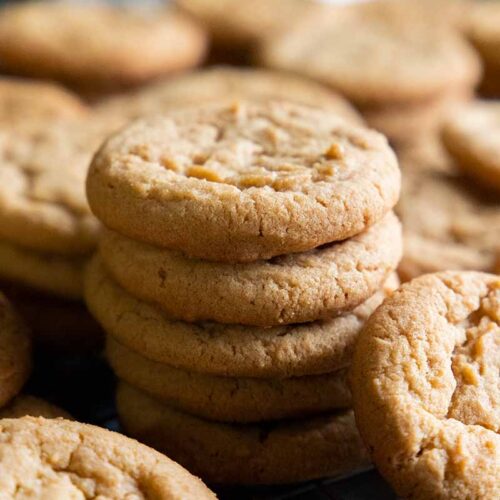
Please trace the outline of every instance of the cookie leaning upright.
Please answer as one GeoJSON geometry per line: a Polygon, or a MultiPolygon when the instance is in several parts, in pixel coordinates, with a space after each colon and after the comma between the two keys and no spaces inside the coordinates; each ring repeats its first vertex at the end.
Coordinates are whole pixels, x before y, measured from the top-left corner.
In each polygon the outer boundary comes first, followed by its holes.
{"type": "Polygon", "coordinates": [[[375,312],[360,335],[353,360],[352,373],[352,387],[356,420],[362,436],[376,465],[401,496],[419,499],[435,498],[452,499],[477,498],[494,500],[500,496],[500,413],[499,367],[500,355],[500,276],[473,272],[445,272],[420,277],[404,285],[375,312]]]}
{"type": "Polygon", "coordinates": [[[399,195],[400,177],[396,159],[386,140],[377,133],[347,124],[332,113],[285,102],[252,103],[237,102],[229,104],[212,104],[171,113],[167,116],[138,122],[111,138],[94,157],[87,180],[87,194],[92,211],[109,227],[132,238],[185,252],[189,255],[212,260],[243,262],[311,249],[325,243],[350,237],[362,231],[382,218],[395,204],[399,195]]]}
{"type": "Polygon", "coordinates": [[[194,22],[173,8],[143,9],[133,10],[105,4],[68,4],[61,2],[27,2],[22,5],[7,6],[0,10],[0,64],[4,71],[14,74],[61,81],[85,92],[95,92],[106,91],[140,84],[165,74],[194,66],[203,58],[206,44],[205,34],[194,22]]]}
{"type": "Polygon", "coordinates": [[[120,434],[97,427],[67,420],[26,417],[14,419],[0,419],[0,491],[11,499],[20,491],[28,491],[33,498],[68,498],[97,497],[115,499],[131,498],[184,499],[214,499],[215,495],[197,478],[168,458],[141,444],[120,434]]]}

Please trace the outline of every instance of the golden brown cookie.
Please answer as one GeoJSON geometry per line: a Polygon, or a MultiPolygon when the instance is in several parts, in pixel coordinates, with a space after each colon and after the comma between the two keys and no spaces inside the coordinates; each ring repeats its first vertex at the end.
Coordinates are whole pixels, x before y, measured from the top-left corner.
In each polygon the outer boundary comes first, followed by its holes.
{"type": "Polygon", "coordinates": [[[238,102],[230,104],[217,103],[176,111],[164,116],[136,122],[107,141],[92,161],[87,180],[87,195],[93,211],[107,226],[132,238],[184,252],[189,255],[210,260],[247,262],[283,254],[309,250],[325,243],[354,236],[382,218],[396,202],[399,194],[400,176],[396,159],[384,138],[375,132],[348,124],[330,112],[281,101],[272,101],[264,103],[238,102]]]}
{"type": "Polygon", "coordinates": [[[0,126],[22,130],[34,122],[40,126],[40,122],[57,119],[63,119],[80,118],[86,114],[87,109],[77,96],[61,87],[54,84],[32,80],[1,77],[0,82],[0,126]]]}
{"type": "Polygon", "coordinates": [[[19,395],[12,400],[6,407],[0,409],[0,419],[11,418],[20,418],[26,416],[49,418],[61,418],[72,419],[72,417],[65,411],[58,407],[39,398],[28,395],[19,395]]]}
{"type": "Polygon", "coordinates": [[[0,490],[7,497],[12,498],[25,493],[33,498],[103,498],[118,499],[131,498],[186,499],[214,499],[215,495],[198,479],[170,459],[139,443],[122,435],[98,427],[61,419],[50,419],[25,417],[16,419],[4,419],[0,421],[0,490]]]}
{"type": "Polygon", "coordinates": [[[497,196],[478,191],[463,179],[453,174],[442,172],[404,169],[402,197],[396,210],[403,224],[404,248],[403,258],[399,268],[401,279],[408,280],[425,273],[453,269],[488,271],[492,270],[500,242],[500,206],[497,196]]]}
{"type": "Polygon", "coordinates": [[[276,257],[270,260],[236,264],[211,262],[185,257],[182,253],[163,249],[135,241],[110,231],[105,232],[101,241],[100,254],[106,267],[115,280],[128,292],[145,301],[156,303],[172,318],[188,321],[206,321],[263,326],[270,326],[326,319],[357,306],[378,291],[389,274],[396,269],[402,254],[401,225],[392,212],[364,232],[345,241],[327,245],[308,252],[276,257]]]}
{"type": "Polygon", "coordinates": [[[362,107],[377,105],[408,104],[434,98],[454,89],[471,89],[480,77],[480,64],[476,55],[454,30],[436,21],[435,10],[419,9],[418,2],[378,1],[360,3],[349,6],[332,8],[330,14],[322,12],[295,25],[283,35],[271,39],[264,46],[260,59],[266,66],[293,71],[313,78],[334,88],[362,107]]]}
{"type": "Polygon", "coordinates": [[[398,286],[397,279],[391,276],[383,289],[355,309],[332,319],[299,325],[289,325],[272,328],[266,328],[210,323],[189,323],[171,320],[160,308],[135,298],[120,287],[111,279],[99,258],[95,258],[88,267],[85,282],[85,296],[88,307],[105,331],[128,348],[140,353],[148,359],[189,371],[222,376],[245,377],[287,377],[328,373],[349,365],[354,341],[362,325],[387,294],[398,286]]]}
{"type": "Polygon", "coordinates": [[[375,312],[359,337],[352,365],[352,388],[357,425],[376,465],[401,497],[419,499],[497,499],[500,495],[500,389],[499,380],[500,358],[500,276],[469,272],[447,272],[422,277],[404,285],[375,312]]]}
{"type": "Polygon", "coordinates": [[[500,102],[483,101],[472,104],[455,113],[446,124],[443,130],[443,140],[446,148],[455,161],[458,167],[467,175],[489,189],[500,191],[500,102]]]}
{"type": "Polygon", "coordinates": [[[327,374],[301,377],[266,379],[225,377],[206,375],[174,368],[168,365],[152,361],[125,347],[110,336],[107,341],[107,359],[117,376],[131,385],[147,393],[156,399],[182,411],[204,418],[225,422],[253,422],[307,416],[350,406],[350,395],[347,383],[346,369],[327,374]]]}
{"type": "Polygon", "coordinates": [[[0,12],[0,53],[1,67],[10,73],[62,81],[84,90],[97,89],[111,90],[116,88],[139,84],[164,74],[196,65],[202,59],[206,46],[205,34],[196,24],[173,8],[143,9],[139,7],[134,10],[106,4],[69,4],[61,2],[28,2],[23,4],[4,7],[0,12]]]}
{"type": "Polygon", "coordinates": [[[3,294],[0,293],[0,408],[8,403],[21,389],[28,377],[31,369],[31,344],[28,329],[14,310],[3,294]]]}
{"type": "Polygon", "coordinates": [[[244,99],[262,101],[281,99],[321,108],[334,112],[350,122],[358,125],[363,123],[362,118],[349,102],[333,91],[313,81],[281,72],[252,68],[239,68],[227,66],[220,66],[196,71],[163,80],[140,89],[136,92],[109,98],[95,108],[99,114],[119,116],[124,120],[135,119],[145,115],[163,113],[182,106],[193,106],[223,99],[244,99]]]}
{"type": "Polygon", "coordinates": [[[248,425],[225,424],[206,420],[183,413],[157,402],[145,394],[122,383],[118,388],[117,402],[120,419],[127,432],[172,457],[209,482],[235,484],[266,484],[295,482],[347,473],[368,465],[367,456],[355,426],[352,411],[335,413],[307,419],[248,425]]]}
{"type": "Polygon", "coordinates": [[[29,137],[0,131],[0,238],[14,244],[38,251],[65,254],[84,254],[90,252],[97,242],[98,223],[91,213],[85,197],[84,182],[89,162],[94,152],[112,128],[107,122],[79,121],[61,121],[51,122],[30,131],[29,137]]]}

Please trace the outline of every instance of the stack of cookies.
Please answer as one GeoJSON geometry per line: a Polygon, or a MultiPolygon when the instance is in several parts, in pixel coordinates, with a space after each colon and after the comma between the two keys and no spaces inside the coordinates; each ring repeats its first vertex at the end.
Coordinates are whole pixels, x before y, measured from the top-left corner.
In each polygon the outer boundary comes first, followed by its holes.
{"type": "Polygon", "coordinates": [[[107,227],[98,253],[87,270],[84,293],[90,309],[108,334],[107,356],[120,381],[117,407],[126,432],[161,450],[207,480],[220,483],[269,483],[292,482],[342,473],[364,466],[368,461],[354,425],[346,376],[354,341],[366,319],[396,285],[392,274],[401,256],[401,226],[391,211],[399,196],[400,179],[397,161],[383,136],[343,120],[333,113],[283,101],[249,102],[242,101],[183,108],[164,116],[139,120],[108,140],[95,156],[87,177],[87,195],[93,212],[107,227]]]}

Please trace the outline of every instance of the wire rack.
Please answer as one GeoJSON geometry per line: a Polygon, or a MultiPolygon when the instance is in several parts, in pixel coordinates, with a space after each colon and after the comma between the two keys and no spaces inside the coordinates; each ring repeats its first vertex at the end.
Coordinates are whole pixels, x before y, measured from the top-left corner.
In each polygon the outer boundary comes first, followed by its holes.
{"type": "MultiPolygon", "coordinates": [[[[78,420],[101,426],[116,431],[120,430],[114,403],[115,380],[111,370],[101,356],[49,356],[45,354],[36,354],[34,372],[26,388],[26,392],[43,398],[67,410],[78,420]]],[[[273,487],[240,487],[222,488],[210,485],[222,500],[283,500],[287,499],[302,500],[391,500],[397,498],[376,471],[368,470],[345,477],[304,483],[297,485],[273,487]]]]}

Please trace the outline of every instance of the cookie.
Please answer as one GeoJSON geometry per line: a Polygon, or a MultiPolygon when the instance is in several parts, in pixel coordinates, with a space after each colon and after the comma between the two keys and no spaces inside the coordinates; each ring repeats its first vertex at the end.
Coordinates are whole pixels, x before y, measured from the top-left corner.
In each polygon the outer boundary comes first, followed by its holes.
{"type": "Polygon", "coordinates": [[[167,454],[209,482],[231,484],[270,484],[295,482],[342,474],[364,467],[368,464],[366,453],[357,432],[352,411],[347,411],[293,421],[281,421],[270,423],[240,425],[220,423],[206,420],[180,412],[158,402],[143,393],[124,384],[119,384],[117,396],[118,411],[123,427],[133,436],[167,454]]]}
{"type": "Polygon", "coordinates": [[[21,395],[16,397],[5,407],[0,409],[0,419],[11,418],[20,418],[26,416],[50,418],[62,418],[71,419],[71,416],[65,411],[58,407],[39,398],[27,395],[21,395]]]}
{"type": "Polygon", "coordinates": [[[198,479],[167,457],[125,436],[94,426],[66,420],[26,417],[15,419],[4,419],[0,421],[0,490],[7,497],[11,498],[24,492],[33,498],[143,498],[152,497],[160,499],[215,499],[215,495],[198,479]]]}
{"type": "Polygon", "coordinates": [[[297,20],[319,9],[313,2],[304,2],[300,0],[275,0],[271,3],[267,0],[250,0],[246,2],[235,0],[225,0],[214,2],[210,0],[178,0],[178,4],[190,14],[200,21],[209,32],[216,47],[222,46],[242,55],[256,49],[263,40],[286,29],[297,20]]]}
{"type": "Polygon", "coordinates": [[[85,298],[90,311],[106,331],[125,346],[154,361],[189,371],[221,376],[269,378],[276,377],[287,377],[327,373],[348,366],[355,337],[367,318],[383,300],[384,296],[397,286],[397,279],[390,278],[385,288],[352,311],[329,320],[305,324],[265,328],[209,323],[189,323],[171,320],[160,308],[135,298],[120,287],[110,278],[99,258],[95,258],[88,267],[85,279],[85,298]]]}
{"type": "Polygon", "coordinates": [[[236,102],[229,104],[216,103],[172,112],[167,116],[151,118],[136,122],[106,142],[92,161],[87,180],[87,194],[93,213],[109,227],[134,239],[181,251],[189,255],[209,260],[246,262],[311,249],[328,242],[345,239],[362,231],[382,218],[396,202],[399,194],[400,175],[396,159],[385,138],[374,132],[348,124],[333,113],[285,102],[271,101],[264,103],[236,102]]]}
{"type": "Polygon", "coordinates": [[[389,274],[396,269],[402,254],[401,225],[392,212],[364,232],[345,241],[326,245],[308,252],[275,257],[271,260],[237,264],[211,262],[188,258],[179,252],[166,250],[132,240],[110,231],[104,233],[100,246],[100,253],[106,267],[115,280],[128,292],[145,301],[157,303],[170,317],[190,322],[207,320],[225,323],[271,326],[325,319],[357,306],[378,291],[389,274]]]}
{"type": "Polygon", "coordinates": [[[109,132],[107,122],[78,121],[50,123],[31,131],[29,137],[0,132],[0,239],[32,250],[69,255],[90,253],[95,246],[98,234],[98,223],[91,213],[85,197],[84,181],[89,163],[93,153],[109,132]]]}
{"type": "Polygon", "coordinates": [[[3,294],[0,294],[0,407],[5,405],[19,392],[29,376],[31,368],[31,345],[29,337],[29,333],[26,327],[3,294]]]}
{"type": "Polygon", "coordinates": [[[481,56],[484,68],[484,72],[483,79],[481,83],[481,89],[485,95],[492,97],[500,97],[500,7],[496,1],[485,1],[483,2],[474,2],[470,9],[465,28],[465,32],[475,48],[481,56]]]}
{"type": "Polygon", "coordinates": [[[419,8],[417,1],[412,5],[395,1],[378,2],[369,2],[334,8],[328,13],[310,17],[292,27],[287,33],[271,39],[263,45],[260,60],[265,66],[292,71],[308,76],[337,90],[361,107],[396,103],[405,104],[434,98],[453,89],[472,89],[480,77],[480,64],[477,56],[455,31],[435,21],[435,12],[419,8]]]}
{"type": "Polygon", "coordinates": [[[456,113],[446,124],[443,130],[443,139],[445,147],[465,174],[488,188],[500,191],[500,103],[484,101],[472,104],[456,113]]]}
{"type": "Polygon", "coordinates": [[[83,90],[97,88],[107,90],[141,84],[163,74],[191,67],[200,62],[204,54],[206,43],[205,34],[196,24],[174,9],[163,8],[153,9],[127,9],[105,4],[66,4],[59,2],[30,2],[25,4],[5,7],[0,11],[0,59],[3,70],[15,74],[62,81],[83,90]]]}
{"type": "Polygon", "coordinates": [[[374,313],[359,337],[352,365],[352,385],[356,422],[375,464],[401,497],[419,499],[437,498],[448,499],[470,498],[495,499],[500,496],[500,412],[500,387],[498,383],[500,354],[500,276],[469,272],[447,272],[419,278],[403,286],[374,313]]]}
{"type": "Polygon", "coordinates": [[[462,178],[449,173],[433,171],[414,171],[404,170],[403,187],[401,199],[396,209],[403,225],[404,249],[403,258],[399,267],[400,277],[405,281],[425,273],[454,269],[486,271],[492,270],[500,239],[500,207],[497,197],[478,191],[462,178]]]}
{"type": "Polygon", "coordinates": [[[80,118],[87,113],[86,107],[77,96],[57,85],[44,82],[2,77],[0,81],[0,126],[22,130],[33,121],[37,123],[58,119],[65,119],[80,118]]]}
{"type": "Polygon", "coordinates": [[[196,71],[154,83],[135,92],[107,99],[96,107],[96,112],[107,116],[110,114],[119,116],[126,120],[136,119],[145,115],[156,114],[184,106],[193,106],[223,99],[244,99],[260,101],[281,99],[330,110],[350,122],[359,125],[363,123],[362,118],[349,102],[338,94],[323,86],[310,80],[284,73],[261,69],[220,66],[196,71]]]}
{"type": "Polygon", "coordinates": [[[204,418],[224,422],[253,422],[307,416],[337,409],[350,407],[350,395],[346,379],[346,369],[323,375],[277,379],[233,378],[204,375],[175,368],[168,365],[152,361],[125,347],[111,337],[107,339],[107,359],[117,376],[131,385],[149,394],[156,399],[182,411],[204,418]]]}
{"type": "Polygon", "coordinates": [[[83,270],[87,259],[85,256],[68,256],[51,253],[33,251],[0,239],[0,279],[14,282],[61,297],[77,299],[82,297],[83,270]]]}

